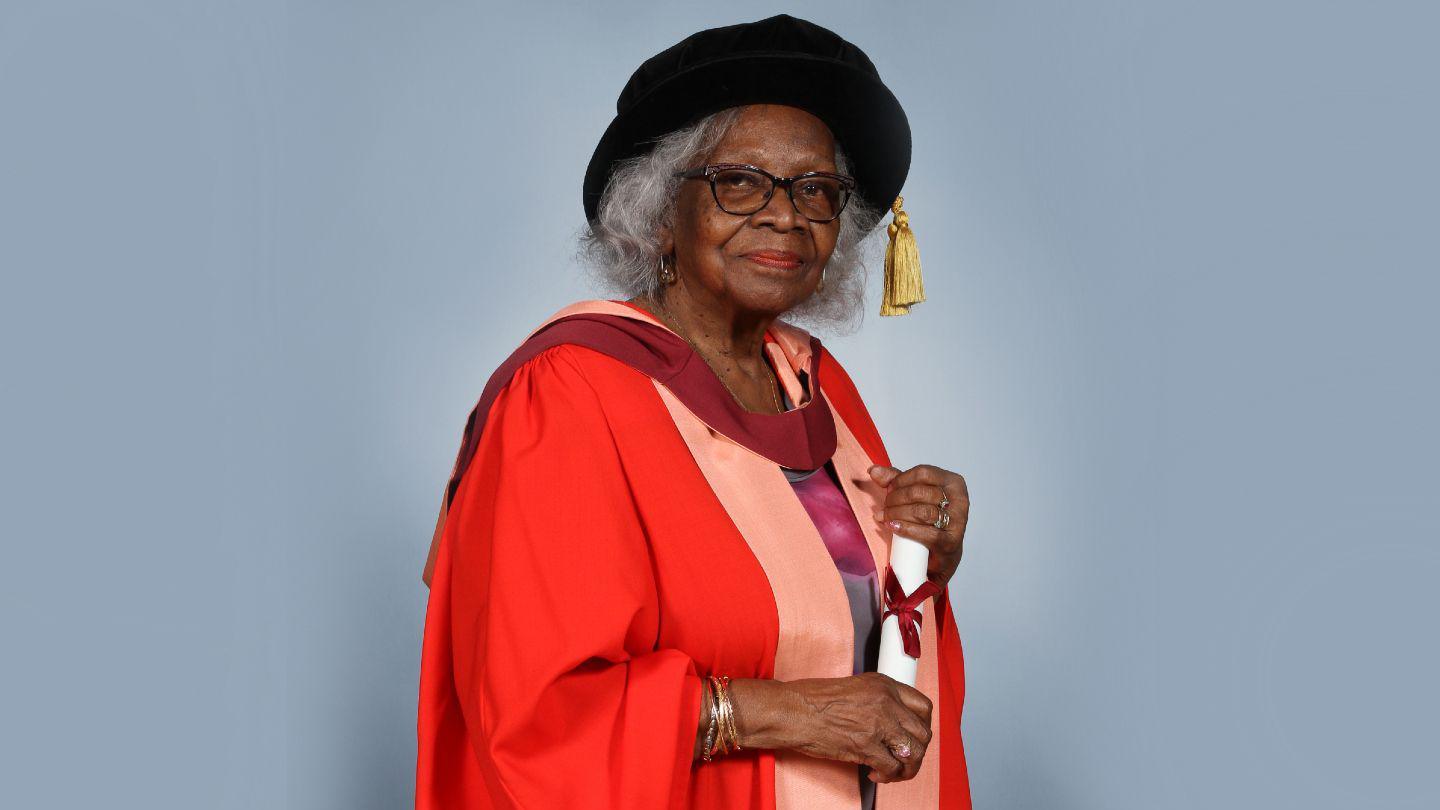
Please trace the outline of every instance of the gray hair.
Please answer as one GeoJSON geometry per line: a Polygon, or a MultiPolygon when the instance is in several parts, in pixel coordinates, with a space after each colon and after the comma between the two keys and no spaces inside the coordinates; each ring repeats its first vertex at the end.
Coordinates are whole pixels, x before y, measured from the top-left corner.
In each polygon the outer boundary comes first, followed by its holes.
{"type": "MultiPolygon", "coordinates": [[[[618,162],[602,194],[596,217],[581,231],[578,257],[601,285],[625,297],[645,295],[658,297],[662,287],[656,268],[660,258],[659,229],[673,225],[674,208],[682,180],[673,176],[709,154],[739,117],[742,108],[732,106],[658,138],[646,153],[618,162]]],[[[844,334],[855,331],[863,315],[868,241],[883,213],[853,194],[840,216],[836,246],[824,270],[824,287],[785,313],[783,320],[812,329],[822,328],[844,334]]],[[[837,142],[835,160],[839,173],[850,173],[849,160],[837,142]]]]}

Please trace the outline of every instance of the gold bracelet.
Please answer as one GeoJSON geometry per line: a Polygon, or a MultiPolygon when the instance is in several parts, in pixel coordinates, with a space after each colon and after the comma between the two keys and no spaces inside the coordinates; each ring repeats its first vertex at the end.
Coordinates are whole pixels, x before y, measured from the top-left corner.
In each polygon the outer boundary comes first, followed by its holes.
{"type": "Polygon", "coordinates": [[[722,753],[741,750],[738,740],[738,732],[734,720],[734,708],[728,687],[731,678],[722,675],[717,678],[712,676],[711,681],[717,697],[719,733],[717,737],[717,746],[722,753]]]}
{"type": "Polygon", "coordinates": [[[726,742],[726,736],[728,732],[724,719],[725,704],[723,700],[723,687],[719,678],[715,676],[710,676],[709,680],[714,698],[713,711],[718,728],[713,751],[721,753],[728,753],[728,746],[726,742]]]}
{"type": "Polygon", "coordinates": [[[723,718],[727,725],[729,732],[729,740],[735,751],[742,750],[739,741],[738,731],[735,720],[735,713],[730,688],[730,679],[727,675],[722,677],[725,687],[723,694],[723,700],[725,707],[723,718]]]}
{"type": "Polygon", "coordinates": [[[717,700],[720,707],[719,718],[719,737],[723,742],[723,752],[728,754],[730,750],[729,724],[727,716],[730,706],[724,682],[724,676],[720,676],[717,680],[717,700]]]}

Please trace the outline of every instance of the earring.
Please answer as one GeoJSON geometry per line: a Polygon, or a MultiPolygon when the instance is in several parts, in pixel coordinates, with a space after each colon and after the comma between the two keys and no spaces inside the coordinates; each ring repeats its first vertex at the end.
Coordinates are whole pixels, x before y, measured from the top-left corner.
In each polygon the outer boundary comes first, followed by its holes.
{"type": "Polygon", "coordinates": [[[667,262],[667,256],[661,256],[659,260],[659,277],[662,283],[667,284],[673,284],[676,280],[676,274],[674,270],[673,260],[667,262]]]}
{"type": "Polygon", "coordinates": [[[815,290],[816,294],[824,290],[825,275],[825,267],[822,266],[822,270],[819,282],[815,290]]]}

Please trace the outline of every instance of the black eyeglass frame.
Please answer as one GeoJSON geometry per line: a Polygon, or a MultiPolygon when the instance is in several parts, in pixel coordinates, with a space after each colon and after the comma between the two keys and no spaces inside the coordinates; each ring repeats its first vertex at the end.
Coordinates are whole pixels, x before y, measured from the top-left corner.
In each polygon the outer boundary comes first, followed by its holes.
{"type": "Polygon", "coordinates": [[[776,188],[783,185],[795,212],[813,223],[827,223],[838,219],[856,190],[857,180],[848,176],[835,173],[816,171],[803,173],[792,177],[778,177],[756,166],[748,164],[722,163],[703,166],[675,173],[675,177],[686,179],[707,179],[711,187],[713,199],[723,212],[738,216],[750,216],[764,209],[772,199],[776,188]],[[752,171],[770,179],[772,184],[761,202],[754,210],[743,213],[729,210],[721,203],[716,186],[716,176],[720,171],[742,169],[752,171]],[[793,196],[793,183],[812,177],[824,177],[840,181],[845,193],[844,198],[833,216],[826,219],[815,219],[801,211],[793,196]]]}

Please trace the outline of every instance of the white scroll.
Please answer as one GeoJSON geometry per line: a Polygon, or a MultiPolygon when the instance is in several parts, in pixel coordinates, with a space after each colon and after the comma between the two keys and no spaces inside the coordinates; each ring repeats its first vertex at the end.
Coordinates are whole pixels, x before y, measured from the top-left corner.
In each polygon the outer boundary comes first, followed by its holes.
{"type": "MultiPolygon", "coordinates": [[[[904,648],[899,615],[890,615],[885,617],[882,627],[877,671],[909,686],[915,686],[918,664],[918,659],[907,654],[904,648]]],[[[925,545],[896,533],[892,536],[890,567],[905,594],[912,594],[927,581],[929,550],[925,545]]],[[[922,604],[916,610],[924,610],[922,604]]]]}

